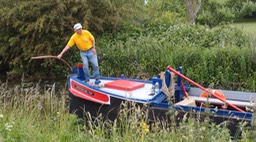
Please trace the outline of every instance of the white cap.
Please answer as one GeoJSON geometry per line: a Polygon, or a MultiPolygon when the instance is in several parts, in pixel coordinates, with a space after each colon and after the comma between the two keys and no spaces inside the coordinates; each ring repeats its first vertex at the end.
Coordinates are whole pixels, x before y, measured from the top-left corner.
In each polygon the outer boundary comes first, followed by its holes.
{"type": "Polygon", "coordinates": [[[74,28],[75,31],[82,28],[82,25],[80,23],[76,23],[73,28],[74,28]]]}

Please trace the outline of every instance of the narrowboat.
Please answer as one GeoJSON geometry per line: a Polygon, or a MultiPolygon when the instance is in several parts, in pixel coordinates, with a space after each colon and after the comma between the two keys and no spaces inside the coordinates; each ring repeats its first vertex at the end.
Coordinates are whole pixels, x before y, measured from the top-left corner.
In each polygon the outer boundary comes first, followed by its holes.
{"type": "Polygon", "coordinates": [[[76,114],[81,118],[86,119],[85,113],[89,114],[93,119],[100,115],[109,120],[114,121],[118,115],[121,108],[121,103],[134,103],[138,106],[142,107],[148,111],[148,118],[151,122],[158,121],[171,121],[170,116],[174,114],[169,112],[175,112],[175,121],[180,122],[184,116],[188,114],[196,116],[200,115],[202,120],[207,116],[210,118],[210,122],[213,123],[220,124],[224,122],[228,122],[227,126],[230,130],[232,136],[240,131],[239,124],[243,123],[250,127],[254,117],[256,93],[252,92],[246,92],[225,90],[221,90],[210,88],[205,88],[190,79],[182,74],[182,69],[180,66],[177,70],[175,70],[169,66],[164,71],[148,80],[144,80],[127,78],[123,75],[119,77],[101,77],[100,80],[96,80],[92,77],[89,82],[85,81],[82,65],[81,64],[71,70],[72,71],[68,77],[68,88],[70,99],[70,112],[76,114]],[[182,82],[186,79],[186,83],[182,82]]]}
{"type": "Polygon", "coordinates": [[[228,127],[232,135],[238,134],[242,123],[250,128],[253,124],[253,120],[256,120],[255,116],[256,112],[256,92],[247,92],[228,90],[222,90],[211,88],[205,88],[182,74],[182,67],[178,67],[176,70],[169,66],[162,72],[148,80],[126,78],[123,74],[118,77],[101,77],[99,81],[92,77],[91,77],[89,82],[85,80],[82,63],[77,65],[78,66],[72,68],[67,62],[54,56],[39,56],[30,58],[32,59],[53,58],[62,61],[69,69],[70,73],[67,78],[69,97],[70,95],[70,113],[75,113],[79,117],[87,121],[89,115],[92,121],[99,116],[102,116],[104,120],[114,121],[118,117],[119,113],[122,108],[121,105],[124,103],[130,103],[147,110],[149,122],[162,121],[166,122],[173,121],[180,122],[184,116],[188,114],[196,117],[200,116],[199,120],[202,120],[206,117],[210,119],[210,122],[218,125],[224,122],[228,123],[227,127],[228,127]],[[175,112],[175,120],[171,119],[174,114],[169,112],[175,112]]]}

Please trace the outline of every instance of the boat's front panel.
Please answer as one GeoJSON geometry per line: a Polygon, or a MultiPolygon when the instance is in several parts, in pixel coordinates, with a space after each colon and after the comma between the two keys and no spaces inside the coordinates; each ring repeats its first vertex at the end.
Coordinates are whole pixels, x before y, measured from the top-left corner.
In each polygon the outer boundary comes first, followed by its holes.
{"type": "MultiPolygon", "coordinates": [[[[99,84],[95,84],[95,79],[90,79],[90,82],[85,82],[85,81],[78,78],[76,77],[78,76],[72,75],[74,76],[69,76],[68,82],[69,91],[75,96],[98,103],[103,104],[109,105],[111,104],[110,97],[112,97],[123,100],[128,101],[133,101],[135,102],[149,104],[153,102],[160,102],[166,98],[166,96],[160,92],[161,91],[157,92],[152,91],[152,83],[151,81],[133,80],[128,80],[117,78],[112,78],[102,77],[99,84]],[[120,87],[108,87],[107,83],[108,84],[113,83],[111,82],[116,82],[120,83],[120,80],[125,81],[130,83],[139,84],[133,88],[129,88],[129,85],[127,88],[129,89],[122,89],[126,87],[124,87],[120,89],[120,87]]],[[[125,86],[125,84],[122,85],[125,86]]]]}
{"type": "Polygon", "coordinates": [[[68,84],[70,84],[69,91],[74,95],[83,99],[84,99],[94,102],[102,104],[110,104],[110,98],[109,94],[104,93],[91,88],[88,86],[86,86],[82,83],[73,79],[70,79],[70,83],[68,84]]]}

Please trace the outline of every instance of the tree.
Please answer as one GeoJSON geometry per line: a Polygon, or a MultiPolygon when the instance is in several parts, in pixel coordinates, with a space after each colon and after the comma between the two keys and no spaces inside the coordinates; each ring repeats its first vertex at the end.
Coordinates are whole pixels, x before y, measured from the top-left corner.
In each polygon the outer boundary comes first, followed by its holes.
{"type": "MultiPolygon", "coordinates": [[[[13,73],[34,72],[41,71],[47,67],[51,67],[56,64],[55,60],[46,60],[34,62],[29,62],[31,56],[48,55],[57,55],[65,45],[69,38],[73,32],[72,26],[77,22],[81,22],[85,28],[90,30],[95,35],[99,35],[106,31],[113,31],[116,27],[118,23],[116,12],[109,2],[100,0],[78,0],[74,1],[66,0],[58,0],[54,1],[50,0],[12,0],[8,1],[4,0],[0,0],[0,28],[1,26],[0,33],[0,68],[2,71],[9,72],[16,71],[13,73]]],[[[76,58],[77,54],[70,52],[69,54],[69,58],[76,58]]]]}
{"type": "Polygon", "coordinates": [[[196,16],[200,9],[201,5],[201,4],[203,0],[185,0],[186,6],[186,14],[187,22],[192,23],[190,24],[195,24],[196,16]]]}
{"type": "Polygon", "coordinates": [[[256,8],[255,3],[250,0],[243,1],[239,0],[204,0],[204,2],[203,2],[200,10],[197,15],[196,19],[198,23],[212,27],[222,24],[230,23],[240,18],[242,18],[247,15],[249,15],[256,11],[256,8]]]}

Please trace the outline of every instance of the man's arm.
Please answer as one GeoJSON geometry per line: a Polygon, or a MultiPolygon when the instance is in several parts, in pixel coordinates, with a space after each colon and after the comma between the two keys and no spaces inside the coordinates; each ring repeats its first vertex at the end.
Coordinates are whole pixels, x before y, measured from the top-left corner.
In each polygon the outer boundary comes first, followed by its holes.
{"type": "Polygon", "coordinates": [[[91,41],[93,42],[93,45],[92,50],[95,55],[96,53],[95,40],[91,41]]]}
{"type": "Polygon", "coordinates": [[[70,47],[67,45],[61,52],[57,57],[59,58],[63,57],[62,56],[70,47]]]}

